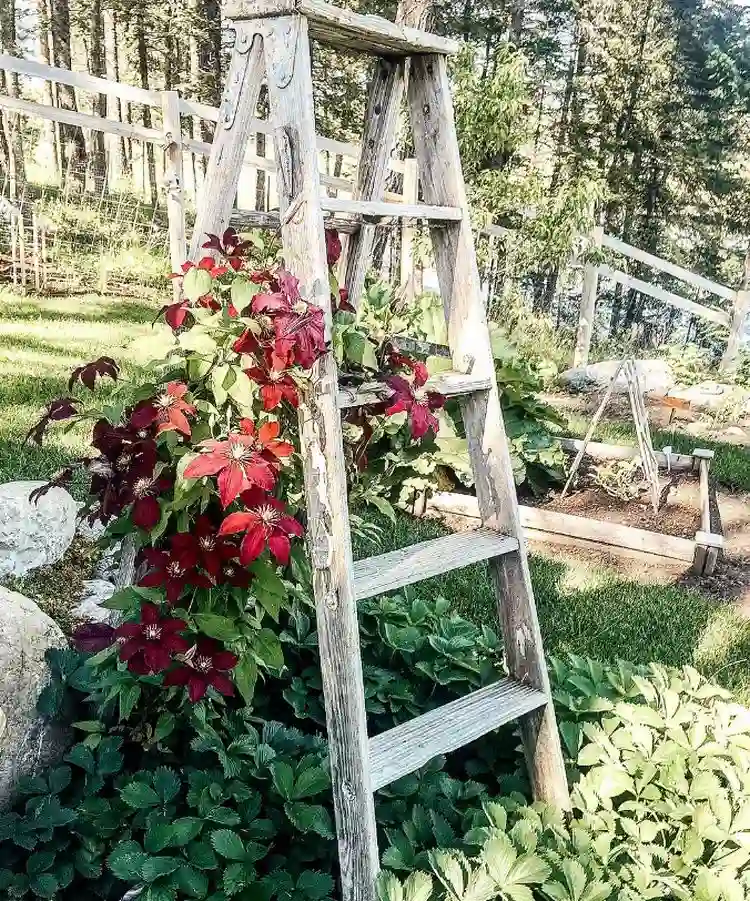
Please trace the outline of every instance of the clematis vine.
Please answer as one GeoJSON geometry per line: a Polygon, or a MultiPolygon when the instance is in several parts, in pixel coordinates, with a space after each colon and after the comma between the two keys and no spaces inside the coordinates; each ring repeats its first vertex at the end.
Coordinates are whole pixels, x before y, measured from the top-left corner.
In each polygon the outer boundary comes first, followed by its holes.
{"type": "Polygon", "coordinates": [[[242,532],[244,536],[240,548],[240,563],[247,565],[259,557],[267,547],[279,564],[286,565],[289,561],[292,536],[300,537],[304,531],[302,525],[288,512],[284,503],[257,489],[243,492],[240,499],[246,509],[242,511],[229,514],[220,526],[219,535],[227,535],[242,532]]]}

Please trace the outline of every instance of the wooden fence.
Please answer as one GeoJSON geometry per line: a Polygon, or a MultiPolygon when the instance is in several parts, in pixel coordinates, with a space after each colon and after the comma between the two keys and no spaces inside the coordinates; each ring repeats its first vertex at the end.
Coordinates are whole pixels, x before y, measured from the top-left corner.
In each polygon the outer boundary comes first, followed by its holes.
{"type": "Polygon", "coordinates": [[[606,248],[620,255],[665,273],[697,289],[731,301],[731,313],[699,303],[605,264],[589,263],[585,267],[574,362],[574,366],[584,366],[588,363],[600,277],[605,278],[694,315],[728,328],[729,334],[721,365],[722,372],[729,373],[736,366],[739,348],[750,306],[750,291],[734,289],[701,276],[683,267],[663,259],[604,233],[601,227],[594,228],[592,244],[595,249],[606,248]]]}

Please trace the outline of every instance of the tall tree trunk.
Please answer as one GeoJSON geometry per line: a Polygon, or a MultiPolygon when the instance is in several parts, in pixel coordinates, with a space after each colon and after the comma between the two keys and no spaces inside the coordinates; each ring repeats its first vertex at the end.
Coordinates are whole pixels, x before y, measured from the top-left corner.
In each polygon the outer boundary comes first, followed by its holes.
{"type": "MultiPolygon", "coordinates": [[[[71,70],[71,38],[69,0],[51,0],[51,25],[54,65],[71,70]]],[[[86,155],[85,142],[82,131],[78,126],[61,125],[60,129],[62,149],[61,160],[64,178],[69,169],[74,178],[79,179],[84,176],[86,155]]],[[[71,85],[58,85],[58,104],[61,108],[77,112],[75,92],[71,85]]]]}
{"type": "MultiPolygon", "coordinates": [[[[97,77],[106,77],[106,71],[105,32],[102,5],[102,0],[92,0],[91,7],[91,31],[89,65],[91,74],[97,77]]],[[[105,152],[105,134],[100,131],[93,131],[91,138],[93,173],[96,191],[102,191],[106,182],[107,167],[105,152]]],[[[107,118],[107,97],[103,94],[96,94],[92,104],[92,114],[100,118],[107,118]]]]}
{"type": "MultiPolygon", "coordinates": [[[[53,59],[51,47],[50,15],[49,0],[37,0],[37,36],[38,54],[42,63],[49,66],[53,59]]],[[[45,155],[54,165],[60,181],[62,177],[59,127],[50,120],[44,119],[42,126],[42,141],[47,147],[45,155]]],[[[55,94],[52,81],[42,80],[42,86],[45,104],[51,106],[55,105],[55,94]]]]}
{"type": "MultiPolygon", "coordinates": [[[[5,110],[2,115],[2,123],[5,135],[4,153],[7,157],[7,166],[10,196],[15,198],[19,188],[25,180],[24,148],[21,129],[20,114],[5,110]]],[[[13,54],[17,51],[16,42],[16,0],[4,0],[0,5],[0,46],[5,52],[13,54]]],[[[20,97],[18,74],[12,72],[5,75],[4,89],[10,97],[20,97]]]]}
{"type": "Polygon", "coordinates": [[[219,106],[221,101],[222,87],[222,59],[221,36],[221,6],[219,0],[203,0],[203,4],[206,39],[202,43],[200,64],[201,64],[202,75],[207,81],[208,91],[207,102],[215,106],[219,106]]]}
{"type": "MultiPolygon", "coordinates": [[[[139,75],[142,88],[149,90],[149,72],[148,53],[143,19],[139,17],[137,21],[137,44],[138,66],[139,75]]],[[[151,202],[155,206],[158,199],[158,191],[156,177],[156,170],[154,150],[154,144],[144,141],[147,160],[149,187],[151,202]]],[[[144,103],[143,108],[143,125],[148,128],[152,128],[151,108],[144,103]]]]}
{"type": "MultiPolygon", "coordinates": [[[[113,9],[105,8],[103,14],[106,77],[110,80],[119,81],[119,66],[116,13],[113,9]]],[[[107,161],[107,166],[110,178],[110,188],[114,187],[122,174],[126,150],[124,137],[108,134],[105,138],[107,161]]],[[[109,94],[106,99],[106,113],[108,118],[123,122],[121,99],[109,94]]]]}

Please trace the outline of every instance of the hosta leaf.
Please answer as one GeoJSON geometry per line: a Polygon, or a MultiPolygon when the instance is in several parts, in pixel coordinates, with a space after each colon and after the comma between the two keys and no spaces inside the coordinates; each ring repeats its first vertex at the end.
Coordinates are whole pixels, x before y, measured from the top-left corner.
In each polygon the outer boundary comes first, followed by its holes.
{"type": "Polygon", "coordinates": [[[113,850],[107,861],[108,867],[117,878],[125,882],[138,882],[142,877],[141,870],[148,857],[137,842],[131,840],[119,843],[113,850]]]}
{"type": "Polygon", "coordinates": [[[211,842],[215,851],[223,857],[229,860],[239,861],[244,860],[246,855],[244,843],[237,833],[228,829],[216,830],[211,833],[211,842]]]}
{"type": "Polygon", "coordinates": [[[160,802],[159,796],[153,788],[145,783],[138,781],[134,781],[123,788],[120,793],[122,800],[129,806],[138,809],[142,809],[157,806],[160,802]]]}

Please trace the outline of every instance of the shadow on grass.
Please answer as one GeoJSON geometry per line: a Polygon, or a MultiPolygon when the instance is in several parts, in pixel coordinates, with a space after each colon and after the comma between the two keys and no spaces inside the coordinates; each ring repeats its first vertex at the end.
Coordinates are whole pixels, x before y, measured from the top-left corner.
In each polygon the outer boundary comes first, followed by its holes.
{"type": "MultiPolygon", "coordinates": [[[[535,555],[529,563],[546,653],[554,655],[573,653],[609,662],[623,659],[642,664],[654,662],[672,666],[693,665],[710,678],[735,692],[740,700],[750,703],[750,623],[730,604],[721,604],[693,590],[677,585],[644,584],[622,578],[612,569],[593,567],[589,563],[574,564],[535,555]]],[[[497,624],[494,596],[487,565],[473,565],[412,586],[409,591],[427,597],[442,595],[452,601],[456,611],[480,624],[497,624]]],[[[373,555],[446,534],[439,524],[398,515],[395,526],[381,517],[376,520],[383,533],[376,545],[354,538],[356,558],[373,555]]]]}

